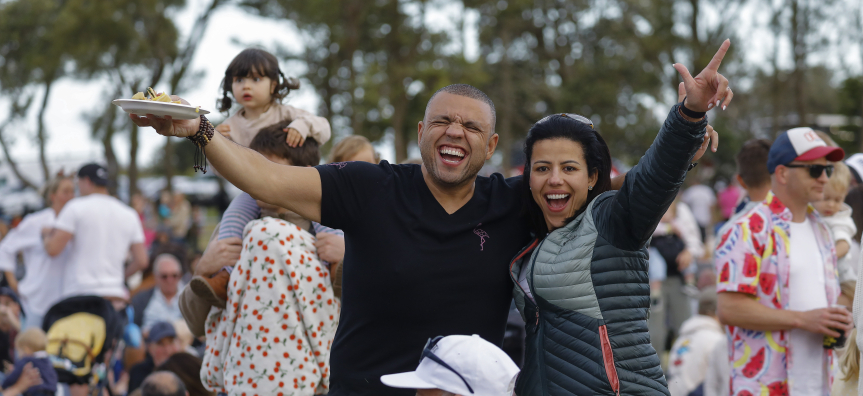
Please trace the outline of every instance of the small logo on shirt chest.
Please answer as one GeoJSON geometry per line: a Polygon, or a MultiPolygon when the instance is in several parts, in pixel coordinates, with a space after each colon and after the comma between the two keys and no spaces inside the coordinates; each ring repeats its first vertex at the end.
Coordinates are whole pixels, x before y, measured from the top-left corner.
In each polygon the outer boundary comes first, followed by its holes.
{"type": "Polygon", "coordinates": [[[480,228],[479,227],[483,224],[479,223],[475,229],[474,228],[473,233],[478,236],[479,236],[480,240],[480,250],[483,251],[484,249],[484,244],[486,240],[486,238],[490,238],[489,234],[484,230],[480,228]]]}

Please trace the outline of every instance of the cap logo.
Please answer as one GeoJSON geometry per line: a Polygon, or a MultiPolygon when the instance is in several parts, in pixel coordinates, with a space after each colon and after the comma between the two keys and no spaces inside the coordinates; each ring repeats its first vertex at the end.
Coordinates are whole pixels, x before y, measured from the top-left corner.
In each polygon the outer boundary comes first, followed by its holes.
{"type": "Polygon", "coordinates": [[[804,133],[804,138],[809,141],[812,142],[819,140],[821,140],[819,136],[812,131],[808,131],[804,133]]]}
{"type": "Polygon", "coordinates": [[[100,168],[96,170],[96,173],[97,177],[102,178],[107,178],[107,173],[105,169],[101,168],[100,168]]]}

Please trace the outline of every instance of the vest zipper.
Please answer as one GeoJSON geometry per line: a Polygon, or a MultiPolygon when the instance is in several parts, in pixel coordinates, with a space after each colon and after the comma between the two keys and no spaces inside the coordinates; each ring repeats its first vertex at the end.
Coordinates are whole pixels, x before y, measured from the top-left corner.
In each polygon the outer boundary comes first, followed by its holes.
{"type": "Polygon", "coordinates": [[[619,379],[613,356],[613,350],[611,346],[607,331],[607,326],[603,324],[599,328],[600,339],[602,351],[603,363],[612,391],[618,396],[620,395],[620,386],[619,379]]]}

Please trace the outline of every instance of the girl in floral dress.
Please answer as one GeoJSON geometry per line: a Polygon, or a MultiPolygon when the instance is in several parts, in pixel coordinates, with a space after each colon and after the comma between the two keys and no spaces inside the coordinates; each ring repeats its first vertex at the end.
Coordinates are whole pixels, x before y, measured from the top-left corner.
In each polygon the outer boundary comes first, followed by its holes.
{"type": "MultiPolygon", "coordinates": [[[[230,395],[313,395],[327,393],[329,380],[329,353],[338,323],[339,305],[333,294],[329,270],[319,259],[314,244],[315,238],[307,229],[308,221],[291,212],[259,201],[263,213],[272,215],[248,223],[243,232],[243,248],[240,259],[231,273],[228,287],[226,309],[212,308],[206,323],[207,348],[200,379],[209,390],[230,395]]],[[[272,145],[285,146],[285,133],[276,127],[259,132],[252,146],[260,139],[272,140],[272,145]]],[[[288,164],[292,162],[264,149],[259,151],[273,161],[288,164]]]]}

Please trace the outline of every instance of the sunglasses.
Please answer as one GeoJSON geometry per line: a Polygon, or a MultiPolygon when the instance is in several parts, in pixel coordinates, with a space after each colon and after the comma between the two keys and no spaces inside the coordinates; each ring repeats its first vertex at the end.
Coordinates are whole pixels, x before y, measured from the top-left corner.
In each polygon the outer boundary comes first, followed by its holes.
{"type": "Polygon", "coordinates": [[[542,123],[550,119],[551,117],[558,116],[569,118],[587,125],[592,129],[595,127],[592,121],[586,117],[580,115],[569,113],[560,113],[558,114],[554,114],[547,116],[543,118],[536,123],[542,123]]]}
{"type": "Polygon", "coordinates": [[[828,178],[832,176],[834,169],[834,165],[823,165],[801,164],[789,164],[784,167],[791,168],[808,168],[810,176],[816,179],[820,177],[825,171],[828,178]]]}
{"type": "Polygon", "coordinates": [[[438,336],[428,340],[421,357],[420,361],[421,363],[423,359],[427,358],[435,362],[457,375],[464,383],[470,392],[471,394],[475,394],[472,388],[466,379],[457,371],[437,356],[432,352],[432,348],[444,337],[442,336],[438,336]]]}

